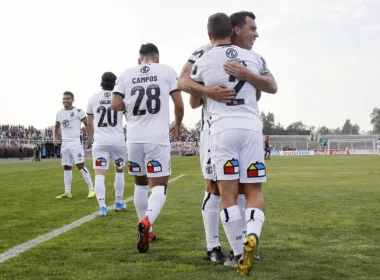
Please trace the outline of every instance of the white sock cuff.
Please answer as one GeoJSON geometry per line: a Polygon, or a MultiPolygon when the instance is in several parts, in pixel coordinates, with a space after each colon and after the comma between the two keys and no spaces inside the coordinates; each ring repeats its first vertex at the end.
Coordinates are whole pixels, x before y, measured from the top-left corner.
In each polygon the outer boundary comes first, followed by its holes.
{"type": "Polygon", "coordinates": [[[257,208],[247,208],[245,211],[245,215],[246,221],[253,220],[258,220],[264,223],[265,219],[265,215],[263,211],[261,209],[257,208]]]}
{"type": "Polygon", "coordinates": [[[97,174],[99,175],[95,175],[95,179],[105,179],[105,175],[97,174]]]}
{"type": "Polygon", "coordinates": [[[72,170],[64,170],[64,173],[68,174],[72,174],[72,170]]]}
{"type": "Polygon", "coordinates": [[[224,209],[220,212],[220,216],[223,223],[224,225],[224,223],[236,221],[242,218],[241,215],[240,209],[238,205],[235,205],[224,209]]]}
{"type": "Polygon", "coordinates": [[[205,210],[207,204],[208,209],[209,208],[214,208],[216,207],[219,211],[220,198],[221,197],[210,193],[206,191],[205,190],[205,194],[202,205],[202,210],[205,210]]]}
{"type": "Polygon", "coordinates": [[[80,172],[83,174],[89,174],[89,172],[85,166],[84,168],[80,169],[80,172]]]}
{"type": "Polygon", "coordinates": [[[142,191],[147,192],[149,191],[149,187],[147,184],[146,186],[140,185],[136,185],[135,183],[134,187],[135,185],[135,192],[136,190],[138,191],[142,191]]]}
{"type": "Polygon", "coordinates": [[[115,177],[124,177],[125,172],[124,174],[124,172],[119,173],[121,172],[116,172],[115,175],[115,177]]]}
{"type": "Polygon", "coordinates": [[[164,186],[156,186],[152,188],[152,194],[155,193],[161,192],[165,194],[166,196],[166,187],[164,186]]]}

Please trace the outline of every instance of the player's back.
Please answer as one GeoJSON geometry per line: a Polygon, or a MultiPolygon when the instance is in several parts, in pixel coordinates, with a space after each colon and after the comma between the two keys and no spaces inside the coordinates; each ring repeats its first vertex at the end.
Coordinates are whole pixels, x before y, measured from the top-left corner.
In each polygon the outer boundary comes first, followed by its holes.
{"type": "Polygon", "coordinates": [[[170,120],[169,109],[169,97],[171,93],[177,90],[177,76],[173,68],[163,64],[154,63],[150,64],[143,64],[132,68],[123,73],[118,81],[125,84],[121,85],[124,90],[124,101],[127,113],[127,143],[153,143],[166,145],[170,143],[169,136],[169,125],[170,120]]]}
{"type": "Polygon", "coordinates": [[[247,82],[243,81],[239,81],[234,77],[228,75],[224,69],[224,64],[230,62],[237,62],[242,64],[255,73],[260,73],[260,66],[259,57],[252,52],[232,45],[215,46],[196,62],[193,67],[192,78],[197,81],[202,82],[207,86],[211,86],[222,83],[227,85],[232,88],[235,88],[236,93],[236,97],[232,102],[227,104],[218,102],[208,98],[207,101],[207,110],[210,115],[210,128],[212,133],[231,128],[243,128],[250,129],[262,132],[262,123],[260,117],[258,105],[256,98],[256,88],[247,82]]]}
{"type": "Polygon", "coordinates": [[[88,104],[87,113],[94,116],[94,143],[98,145],[125,146],[125,139],[123,129],[123,112],[119,111],[115,111],[111,109],[111,105],[112,91],[107,90],[103,90],[91,96],[88,104]]]}

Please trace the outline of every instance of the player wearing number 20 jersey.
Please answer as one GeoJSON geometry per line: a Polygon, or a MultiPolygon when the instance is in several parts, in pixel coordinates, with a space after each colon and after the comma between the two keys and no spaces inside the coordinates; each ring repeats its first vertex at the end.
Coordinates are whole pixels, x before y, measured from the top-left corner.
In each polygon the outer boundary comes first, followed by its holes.
{"type": "Polygon", "coordinates": [[[111,105],[112,91],[115,85],[116,77],[112,72],[107,72],[102,75],[102,80],[101,85],[103,90],[91,96],[87,107],[87,111],[89,127],[89,141],[91,141],[94,134],[94,141],[92,146],[93,166],[95,170],[95,189],[97,198],[99,205],[99,216],[103,216],[107,215],[107,210],[105,200],[105,195],[106,191],[104,182],[107,169],[108,171],[110,160],[114,163],[116,170],[114,188],[115,186],[115,203],[114,207],[115,211],[121,211],[126,209],[126,205],[121,201],[124,193],[125,182],[124,175],[124,167],[127,160],[127,154],[125,142],[125,138],[123,128],[123,112],[112,110],[111,105]]]}
{"type": "Polygon", "coordinates": [[[129,173],[135,176],[135,186],[134,201],[139,219],[138,230],[137,251],[141,253],[147,252],[150,241],[154,240],[155,235],[152,231],[151,226],[158,216],[166,200],[168,177],[171,173],[170,161],[169,116],[169,97],[173,100],[175,108],[175,121],[172,127],[178,133],[183,117],[183,104],[181,93],[177,88],[177,76],[173,68],[159,63],[159,50],[154,44],[149,43],[141,46],[140,50],[139,65],[125,71],[120,76],[114,90],[113,108],[122,109],[122,101],[127,113],[127,128],[128,166],[129,173]],[[148,200],[148,183],[147,176],[152,187],[152,193],[148,200]]]}

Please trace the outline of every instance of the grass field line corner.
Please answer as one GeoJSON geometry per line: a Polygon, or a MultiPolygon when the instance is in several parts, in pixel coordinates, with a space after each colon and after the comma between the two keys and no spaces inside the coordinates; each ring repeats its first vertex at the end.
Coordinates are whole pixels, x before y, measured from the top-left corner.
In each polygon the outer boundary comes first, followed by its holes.
{"type": "MultiPolygon", "coordinates": [[[[79,226],[87,222],[88,222],[97,217],[97,212],[93,212],[95,213],[90,214],[60,228],[54,230],[48,233],[11,248],[3,253],[0,254],[0,263],[2,263],[13,257],[17,256],[22,253],[49,240],[79,226]]],[[[173,182],[183,177],[184,173],[169,180],[169,183],[173,182]]],[[[122,201],[125,203],[127,203],[133,200],[133,196],[131,196],[122,201]]],[[[113,205],[106,208],[109,210],[113,208],[113,205]]]]}

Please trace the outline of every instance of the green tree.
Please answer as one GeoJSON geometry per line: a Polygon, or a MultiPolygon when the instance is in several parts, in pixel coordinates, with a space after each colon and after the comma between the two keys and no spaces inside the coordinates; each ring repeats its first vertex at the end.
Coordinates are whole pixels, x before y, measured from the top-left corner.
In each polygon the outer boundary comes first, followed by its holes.
{"type": "Polygon", "coordinates": [[[376,134],[380,133],[380,108],[374,108],[371,114],[370,115],[371,121],[369,122],[373,125],[373,129],[372,133],[376,134]]]}

